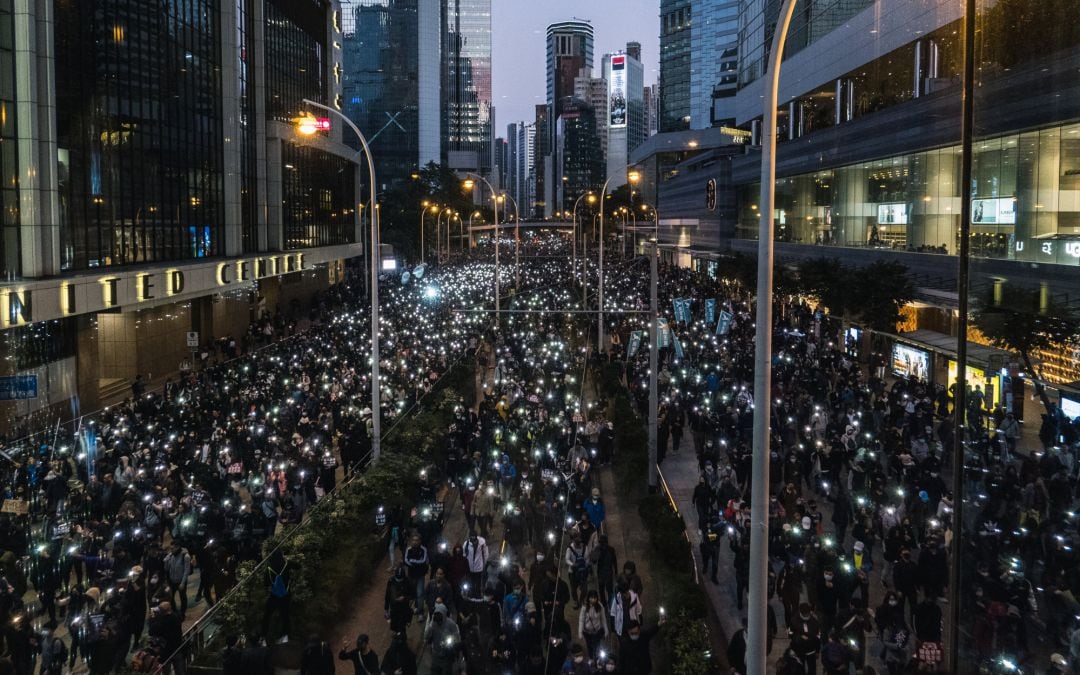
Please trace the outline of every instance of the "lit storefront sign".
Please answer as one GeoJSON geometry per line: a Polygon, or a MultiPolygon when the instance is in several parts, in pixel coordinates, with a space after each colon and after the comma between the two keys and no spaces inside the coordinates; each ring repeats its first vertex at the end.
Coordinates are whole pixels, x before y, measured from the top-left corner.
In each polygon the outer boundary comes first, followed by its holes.
{"type": "Polygon", "coordinates": [[[930,377],[930,356],[929,352],[911,347],[897,342],[893,345],[892,358],[892,370],[895,375],[914,378],[923,381],[928,381],[930,377]]]}

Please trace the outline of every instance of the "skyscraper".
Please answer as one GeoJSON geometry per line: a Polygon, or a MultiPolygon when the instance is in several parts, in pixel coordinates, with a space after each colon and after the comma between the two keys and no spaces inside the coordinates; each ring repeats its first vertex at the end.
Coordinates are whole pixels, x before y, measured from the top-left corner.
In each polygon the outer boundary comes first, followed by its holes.
{"type": "Polygon", "coordinates": [[[735,96],[737,88],[739,14],[741,0],[700,0],[693,3],[691,27],[690,112],[690,128],[699,129],[722,124],[733,124],[735,116],[735,96]]]}
{"type": "Polygon", "coordinates": [[[535,124],[520,121],[507,125],[508,160],[507,181],[505,187],[528,218],[532,216],[532,197],[530,189],[530,182],[533,178],[533,157],[535,138],[535,124]]]}
{"type": "Polygon", "coordinates": [[[659,131],[664,132],[688,129],[691,121],[690,89],[691,71],[691,31],[692,9],[690,0],[661,0],[660,65],[660,110],[659,131]]]}
{"type": "Polygon", "coordinates": [[[602,182],[604,167],[599,145],[599,139],[596,133],[595,112],[589,104],[579,99],[568,97],[560,105],[561,112],[557,125],[556,133],[555,166],[560,167],[560,175],[552,182],[556,197],[556,210],[570,210],[579,196],[602,182]]]}
{"type": "Polygon", "coordinates": [[[547,29],[547,103],[551,110],[551,123],[553,127],[561,112],[561,104],[574,94],[574,81],[584,68],[591,76],[593,65],[593,28],[588,22],[573,20],[550,24],[547,29]]]}
{"type": "Polygon", "coordinates": [[[443,21],[442,40],[442,113],[443,153],[446,161],[452,168],[463,171],[475,171],[483,175],[491,173],[493,161],[493,121],[491,67],[491,0],[441,0],[443,21]]]}
{"type": "Polygon", "coordinates": [[[655,83],[644,87],[643,95],[644,113],[644,136],[646,139],[650,136],[658,133],[659,103],[658,85],[655,83]]]}
{"type": "Polygon", "coordinates": [[[544,189],[536,195],[546,203],[545,215],[550,215],[553,208],[561,208],[558,204],[559,182],[561,182],[562,166],[558,163],[555,151],[559,147],[558,125],[563,105],[574,98],[575,79],[583,73],[591,77],[593,65],[593,27],[586,21],[572,20],[550,24],[547,30],[547,104],[548,108],[546,137],[548,157],[543,161],[545,174],[538,182],[538,189],[544,189]]]}
{"type": "Polygon", "coordinates": [[[550,215],[552,208],[553,199],[548,196],[548,186],[551,182],[551,168],[554,160],[548,156],[552,143],[551,138],[553,134],[549,125],[549,107],[545,104],[537,104],[535,108],[535,121],[534,126],[535,134],[534,157],[533,206],[533,218],[542,219],[550,215]]]}
{"type": "Polygon", "coordinates": [[[592,77],[590,73],[583,70],[575,80],[574,87],[574,97],[588,103],[594,111],[599,111],[594,114],[597,135],[600,142],[600,153],[602,158],[606,158],[608,137],[607,130],[607,116],[605,112],[608,106],[608,100],[607,81],[602,77],[592,77]]]}
{"type": "Polygon", "coordinates": [[[439,78],[438,41],[439,0],[350,0],[343,9],[343,110],[368,137],[379,168],[378,179],[383,186],[406,180],[417,167],[440,159],[438,84],[439,78]]]}
{"type": "MultiPolygon", "coordinates": [[[[604,79],[608,82],[607,132],[606,174],[612,177],[612,188],[625,183],[623,168],[629,163],[630,152],[644,140],[645,116],[643,74],[643,64],[627,52],[604,55],[603,64],[604,79]]],[[[636,51],[640,54],[640,46],[636,51]]]]}

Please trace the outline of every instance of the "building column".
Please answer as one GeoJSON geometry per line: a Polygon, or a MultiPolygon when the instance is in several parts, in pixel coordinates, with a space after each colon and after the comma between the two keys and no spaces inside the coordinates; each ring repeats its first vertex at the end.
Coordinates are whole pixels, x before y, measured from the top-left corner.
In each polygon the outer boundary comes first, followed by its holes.
{"type": "Polygon", "coordinates": [[[60,269],[59,222],[56,169],[55,93],[52,34],[52,0],[13,0],[15,86],[15,106],[18,162],[20,242],[22,277],[40,277],[58,273],[60,269]]]}
{"type": "MultiPolygon", "coordinates": [[[[252,188],[256,191],[257,245],[258,251],[273,251],[280,250],[280,236],[276,241],[276,246],[271,245],[270,227],[268,223],[275,222],[280,224],[281,220],[274,221],[270,219],[270,208],[268,178],[268,155],[276,142],[267,138],[266,119],[265,48],[265,21],[264,0],[251,0],[252,20],[252,31],[248,41],[251,47],[249,51],[248,83],[252,114],[247,123],[254,125],[255,176],[252,188]]],[[[280,186],[279,184],[277,209],[280,213],[280,186]]],[[[280,152],[278,158],[280,164],[280,152]]]]}
{"type": "Polygon", "coordinates": [[[265,138],[266,156],[265,168],[266,176],[266,242],[268,251],[283,251],[284,241],[283,225],[284,221],[283,202],[283,162],[282,158],[283,144],[281,140],[276,138],[265,138]]]}
{"type": "Polygon", "coordinates": [[[242,254],[242,219],[241,196],[242,185],[241,166],[241,146],[243,140],[244,129],[240,122],[239,60],[239,46],[237,40],[237,7],[235,2],[222,2],[219,6],[219,16],[221,40],[220,48],[221,52],[220,74],[221,78],[223,136],[224,241],[224,252],[228,257],[242,254]]]}
{"type": "Polygon", "coordinates": [[[840,168],[834,172],[836,188],[832,217],[837,237],[837,243],[846,246],[865,246],[869,242],[871,225],[876,219],[873,207],[867,200],[868,182],[867,169],[857,166],[840,168]]]}
{"type": "Polygon", "coordinates": [[[98,337],[97,316],[93,314],[81,314],[74,319],[77,323],[76,350],[78,406],[75,413],[80,415],[95,411],[101,407],[100,396],[100,381],[101,377],[100,352],[98,337]]]}

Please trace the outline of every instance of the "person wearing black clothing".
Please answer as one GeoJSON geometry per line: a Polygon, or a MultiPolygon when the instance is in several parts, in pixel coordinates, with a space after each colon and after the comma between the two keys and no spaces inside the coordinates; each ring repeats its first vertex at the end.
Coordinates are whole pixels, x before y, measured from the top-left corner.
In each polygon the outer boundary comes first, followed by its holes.
{"type": "MultiPolygon", "coordinates": [[[[180,617],[173,609],[171,601],[167,600],[161,602],[157,610],[149,621],[148,628],[148,635],[162,640],[164,644],[162,654],[170,655],[180,648],[182,641],[182,625],[180,617]]],[[[178,675],[182,675],[186,663],[184,658],[176,658],[171,662],[178,675]]]]}
{"type": "Polygon", "coordinates": [[[728,662],[732,670],[735,675],[746,675],[746,630],[744,626],[738,630],[732,637],[729,642],[727,652],[727,656],[728,662]]]}
{"type": "Polygon", "coordinates": [[[290,571],[288,562],[280,550],[275,550],[267,566],[268,596],[262,619],[262,634],[268,636],[271,616],[276,613],[280,614],[282,625],[280,642],[287,643],[290,626],[290,571]]]}
{"type": "Polygon", "coordinates": [[[927,597],[916,606],[913,616],[913,625],[917,639],[921,642],[933,642],[940,643],[942,639],[942,612],[935,597],[927,597]]]}
{"type": "Polygon", "coordinates": [[[595,564],[598,590],[602,604],[606,607],[610,604],[610,600],[614,590],[614,581],[617,570],[617,555],[615,550],[608,542],[607,534],[599,534],[598,543],[590,554],[592,560],[595,564]]]}
{"type": "Polygon", "coordinates": [[[416,658],[408,646],[406,634],[402,632],[396,632],[392,637],[390,645],[384,657],[381,672],[385,675],[417,675],[417,669],[416,658]]]}
{"type": "Polygon", "coordinates": [[[316,635],[311,635],[302,653],[300,675],[333,675],[335,668],[332,652],[329,644],[322,640],[316,635]]]}
{"type": "Polygon", "coordinates": [[[655,637],[664,621],[662,616],[660,623],[643,630],[639,622],[631,620],[624,635],[620,640],[619,658],[622,665],[621,670],[622,675],[649,675],[652,671],[652,663],[650,649],[651,640],[655,637]]]}
{"type": "Polygon", "coordinates": [[[379,671],[379,663],[377,654],[370,647],[368,634],[360,634],[353,649],[347,642],[339,652],[339,659],[345,661],[352,661],[354,667],[355,675],[376,675],[379,671]]]}
{"type": "Polygon", "coordinates": [[[225,647],[222,653],[221,659],[223,675],[240,675],[244,672],[242,668],[242,651],[238,646],[239,641],[237,635],[228,635],[225,640],[225,647]]]}
{"type": "Polygon", "coordinates": [[[789,625],[789,633],[791,640],[791,646],[808,675],[815,675],[819,650],[821,645],[821,636],[820,625],[809,604],[804,602],[799,607],[799,612],[793,625],[789,625]]]}

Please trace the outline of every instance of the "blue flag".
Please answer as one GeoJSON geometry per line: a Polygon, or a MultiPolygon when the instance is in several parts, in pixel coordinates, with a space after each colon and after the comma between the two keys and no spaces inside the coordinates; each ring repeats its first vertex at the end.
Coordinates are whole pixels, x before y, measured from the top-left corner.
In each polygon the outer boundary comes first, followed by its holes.
{"type": "Polygon", "coordinates": [[[671,343],[672,334],[670,326],[666,318],[661,317],[657,319],[658,335],[659,333],[658,347],[663,348],[669,346],[671,343]]]}
{"type": "Polygon", "coordinates": [[[716,320],[717,299],[705,299],[705,319],[707,324],[712,325],[716,320]]]}
{"type": "Polygon", "coordinates": [[[677,336],[672,335],[672,340],[674,347],[675,354],[676,358],[680,360],[684,358],[684,354],[682,346],[677,336]]]}
{"type": "Polygon", "coordinates": [[[643,331],[632,331],[630,335],[627,351],[628,358],[634,357],[640,348],[642,340],[643,331]]]}
{"type": "Polygon", "coordinates": [[[725,310],[721,310],[718,322],[717,321],[716,335],[720,336],[725,335],[728,333],[732,319],[732,314],[725,310]]]}

